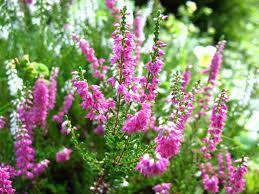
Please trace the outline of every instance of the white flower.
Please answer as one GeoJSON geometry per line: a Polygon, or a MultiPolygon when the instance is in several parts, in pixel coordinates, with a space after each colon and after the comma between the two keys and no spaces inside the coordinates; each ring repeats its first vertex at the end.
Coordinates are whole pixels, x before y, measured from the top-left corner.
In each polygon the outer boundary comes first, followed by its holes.
{"type": "Polygon", "coordinates": [[[12,135],[14,135],[18,132],[19,128],[18,123],[18,115],[16,111],[13,111],[10,115],[10,131],[12,135]]]}
{"type": "Polygon", "coordinates": [[[197,6],[195,2],[191,1],[187,1],[186,3],[187,9],[190,14],[194,13],[197,9],[197,6]]]}
{"type": "Polygon", "coordinates": [[[210,64],[213,57],[216,52],[216,47],[212,46],[211,46],[210,45],[205,47],[201,46],[196,46],[193,51],[196,56],[198,60],[199,65],[203,67],[208,67],[210,64]]]}

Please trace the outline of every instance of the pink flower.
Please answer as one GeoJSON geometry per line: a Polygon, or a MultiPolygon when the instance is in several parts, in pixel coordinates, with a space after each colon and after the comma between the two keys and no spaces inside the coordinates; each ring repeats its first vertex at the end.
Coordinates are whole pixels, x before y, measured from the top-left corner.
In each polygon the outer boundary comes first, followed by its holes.
{"type": "Polygon", "coordinates": [[[156,153],[155,158],[152,158],[149,154],[145,154],[140,160],[136,167],[136,170],[143,174],[145,176],[153,176],[161,174],[165,172],[166,171],[169,164],[169,160],[166,158],[161,157],[158,153],[157,155],[156,153]]]}
{"type": "Polygon", "coordinates": [[[143,96],[141,98],[149,101],[154,101],[157,95],[157,89],[159,81],[157,78],[158,75],[161,70],[164,63],[163,61],[163,57],[164,53],[161,48],[165,47],[166,45],[166,44],[158,40],[154,43],[156,44],[153,47],[152,60],[147,63],[146,66],[145,66],[149,73],[147,79],[147,84],[144,85],[144,91],[147,90],[143,96]]]}
{"type": "Polygon", "coordinates": [[[34,177],[33,172],[34,163],[35,159],[35,151],[33,147],[32,146],[32,138],[31,134],[28,133],[27,129],[23,126],[21,126],[21,127],[17,133],[15,135],[15,142],[14,146],[15,150],[16,161],[17,175],[19,176],[24,175],[28,178],[31,179],[34,177]]]}
{"type": "Polygon", "coordinates": [[[204,97],[204,98],[200,100],[200,105],[201,109],[198,115],[201,117],[206,115],[208,110],[208,105],[210,101],[212,95],[211,92],[214,87],[215,87],[218,74],[220,70],[222,62],[223,55],[223,51],[226,43],[226,41],[220,41],[217,46],[217,50],[213,58],[210,66],[209,77],[207,83],[202,92],[204,97]]]}
{"type": "Polygon", "coordinates": [[[29,94],[29,97],[25,99],[22,103],[18,105],[17,111],[19,116],[19,118],[23,124],[26,129],[27,129],[29,134],[32,135],[32,130],[34,126],[33,113],[33,108],[32,110],[33,104],[34,103],[30,100],[31,94],[29,94]]]}
{"type": "Polygon", "coordinates": [[[213,175],[213,171],[211,163],[207,162],[209,163],[204,164],[206,165],[201,165],[201,169],[202,175],[201,173],[203,186],[205,190],[213,193],[217,193],[219,189],[219,180],[217,174],[213,175]]]}
{"type": "Polygon", "coordinates": [[[176,102],[177,107],[177,111],[174,112],[176,113],[172,113],[170,119],[174,122],[168,126],[160,131],[160,132],[155,140],[156,144],[156,151],[163,157],[169,158],[178,154],[180,150],[182,141],[183,141],[183,137],[185,126],[188,120],[192,113],[194,108],[193,104],[194,100],[194,96],[196,92],[196,88],[191,92],[187,93],[180,102],[176,102]]]}
{"type": "Polygon", "coordinates": [[[214,85],[216,84],[215,80],[216,81],[221,65],[222,64],[223,52],[226,42],[227,41],[220,41],[217,46],[217,50],[211,62],[210,69],[210,73],[208,81],[208,83],[212,83],[210,84],[214,85]]]}
{"type": "Polygon", "coordinates": [[[230,185],[226,186],[226,190],[228,194],[231,194],[240,193],[244,190],[245,186],[245,181],[244,177],[247,172],[247,167],[246,165],[242,165],[236,169],[230,178],[230,185]]]}
{"type": "Polygon", "coordinates": [[[33,3],[33,0],[23,0],[25,4],[29,5],[33,3]]]}
{"type": "Polygon", "coordinates": [[[0,116],[0,129],[4,128],[5,124],[5,120],[4,117],[0,116]]]}
{"type": "Polygon", "coordinates": [[[210,125],[207,133],[207,137],[203,139],[204,144],[206,144],[202,147],[201,151],[204,154],[205,158],[209,159],[210,157],[210,152],[214,152],[216,150],[216,146],[221,142],[221,137],[222,131],[224,127],[226,119],[227,113],[227,107],[226,103],[228,100],[225,90],[224,92],[223,90],[219,97],[215,102],[213,107],[212,114],[210,120],[210,125]]]}
{"type": "Polygon", "coordinates": [[[61,127],[61,133],[65,135],[66,135],[70,134],[71,130],[71,122],[68,120],[64,120],[66,121],[62,122],[61,127]]]}
{"type": "Polygon", "coordinates": [[[126,30],[125,35],[123,36],[118,28],[113,32],[112,36],[114,43],[114,44],[112,49],[113,53],[110,60],[112,64],[118,63],[118,66],[119,70],[123,77],[120,84],[125,84],[123,85],[128,86],[131,84],[134,74],[135,67],[136,65],[135,60],[132,54],[134,50],[134,36],[131,32],[126,30]]]}
{"type": "Polygon", "coordinates": [[[92,73],[93,77],[98,78],[99,78],[102,80],[104,79],[106,75],[107,67],[101,65],[103,64],[105,60],[103,59],[99,59],[95,56],[95,52],[93,48],[91,48],[88,42],[84,39],[80,39],[75,35],[73,35],[73,39],[77,42],[82,52],[85,56],[89,63],[91,64],[92,68],[92,73]]]}
{"type": "Polygon", "coordinates": [[[23,103],[19,105],[17,111],[19,114],[19,121],[20,129],[16,131],[15,138],[15,144],[14,144],[16,160],[17,176],[25,176],[29,179],[32,179],[41,174],[46,168],[47,166],[45,162],[49,160],[43,160],[45,161],[39,163],[35,163],[35,150],[32,145],[33,127],[32,119],[32,114],[34,114],[33,110],[31,106],[31,101],[27,99],[25,99],[23,103]]]}
{"type": "Polygon", "coordinates": [[[213,193],[217,193],[219,189],[218,185],[219,181],[217,176],[213,175],[215,176],[210,177],[206,174],[204,175],[203,176],[203,181],[204,189],[207,191],[209,191],[213,193]]]}
{"type": "Polygon", "coordinates": [[[244,177],[247,172],[247,165],[245,161],[241,161],[242,163],[237,167],[232,166],[232,163],[231,158],[229,153],[227,153],[226,156],[226,161],[227,169],[225,170],[226,174],[225,175],[227,178],[224,185],[225,189],[228,194],[232,194],[241,193],[245,188],[245,179],[244,177]]]}
{"type": "Polygon", "coordinates": [[[99,86],[96,85],[88,86],[87,82],[78,80],[77,81],[78,77],[74,77],[72,81],[73,84],[83,101],[81,105],[82,108],[89,111],[87,115],[86,116],[88,119],[97,121],[98,124],[103,124],[107,121],[108,115],[109,110],[115,108],[115,104],[113,100],[111,99],[106,99],[101,91],[99,86]]]}
{"type": "Polygon", "coordinates": [[[72,93],[68,93],[65,97],[63,103],[63,105],[58,114],[53,116],[53,120],[56,122],[60,123],[63,122],[63,118],[65,114],[67,114],[72,105],[72,104],[74,100],[74,95],[72,93]]]}
{"type": "Polygon", "coordinates": [[[117,0],[106,0],[106,6],[110,11],[112,14],[116,14],[119,13],[119,10],[116,6],[117,0]]]}
{"type": "Polygon", "coordinates": [[[107,83],[111,85],[112,87],[116,87],[115,86],[116,81],[114,77],[110,77],[107,81],[107,83]]]}
{"type": "Polygon", "coordinates": [[[49,109],[53,109],[55,105],[56,100],[57,86],[57,78],[59,70],[58,68],[53,68],[50,76],[49,89],[49,105],[48,103],[49,109]]]}
{"type": "Polygon", "coordinates": [[[149,104],[142,104],[142,109],[133,116],[129,117],[125,122],[123,127],[122,130],[125,133],[133,133],[146,130],[147,126],[148,126],[149,120],[151,116],[151,108],[149,104]]]}
{"type": "Polygon", "coordinates": [[[182,91],[185,92],[186,92],[186,88],[190,80],[191,76],[191,72],[189,68],[187,68],[184,72],[182,76],[182,81],[183,79],[182,86],[182,91]]]}
{"type": "Polygon", "coordinates": [[[12,181],[10,180],[10,176],[6,168],[2,167],[0,167],[0,193],[13,194],[14,194],[15,190],[12,187],[12,181]]]}
{"type": "Polygon", "coordinates": [[[33,94],[33,116],[33,120],[35,125],[39,125],[40,127],[45,128],[47,115],[48,111],[49,103],[49,93],[48,88],[44,79],[40,78],[35,82],[35,84],[33,94]]]}
{"type": "Polygon", "coordinates": [[[156,76],[161,71],[163,64],[164,64],[162,60],[158,59],[155,60],[157,61],[151,62],[151,61],[146,64],[146,67],[151,74],[156,76]]]}
{"type": "Polygon", "coordinates": [[[35,164],[33,170],[34,176],[38,176],[44,172],[48,166],[49,162],[50,161],[46,159],[40,162],[35,164]]]}
{"type": "Polygon", "coordinates": [[[159,184],[153,187],[153,189],[156,193],[157,194],[169,194],[169,190],[171,189],[172,184],[170,183],[162,183],[160,184],[159,184]]]}
{"type": "MultiPolygon", "coordinates": [[[[116,75],[118,83],[117,94],[119,96],[123,96],[125,101],[128,103],[133,100],[137,100],[133,87],[135,83],[135,73],[136,61],[134,55],[135,46],[134,41],[134,35],[130,32],[129,27],[126,23],[125,14],[126,16],[126,8],[123,7],[121,20],[120,24],[116,23],[115,25],[115,30],[112,35],[113,41],[112,54],[110,58],[111,65],[116,65],[117,71],[117,75],[116,75]]],[[[116,87],[115,80],[113,79],[109,79],[110,84],[116,87]]]]}
{"type": "Polygon", "coordinates": [[[4,168],[9,174],[10,178],[12,178],[16,176],[17,176],[17,170],[12,166],[8,164],[2,164],[4,163],[0,164],[0,168],[4,168]]]}
{"type": "Polygon", "coordinates": [[[104,129],[103,125],[99,125],[94,129],[94,133],[98,135],[103,135],[104,133],[104,129]]]}
{"type": "Polygon", "coordinates": [[[170,127],[172,128],[166,128],[162,130],[156,138],[155,141],[157,146],[156,148],[156,152],[158,152],[162,157],[169,158],[178,154],[180,150],[181,144],[183,137],[183,135],[181,131],[174,126],[170,127]]]}
{"type": "Polygon", "coordinates": [[[56,161],[59,163],[66,161],[70,159],[70,156],[72,152],[72,150],[67,148],[65,148],[56,153],[56,161]]]}

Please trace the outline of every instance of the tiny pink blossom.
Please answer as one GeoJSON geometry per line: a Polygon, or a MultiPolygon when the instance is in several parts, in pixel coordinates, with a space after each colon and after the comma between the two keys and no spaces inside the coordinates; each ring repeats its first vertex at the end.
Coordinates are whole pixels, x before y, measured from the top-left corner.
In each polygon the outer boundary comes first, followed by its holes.
{"type": "Polygon", "coordinates": [[[156,154],[154,158],[152,158],[149,154],[145,154],[140,160],[136,167],[136,170],[143,174],[145,176],[153,176],[161,174],[165,172],[166,171],[169,164],[169,160],[166,158],[161,157],[160,154],[156,154]]]}
{"type": "Polygon", "coordinates": [[[70,156],[72,152],[72,150],[67,148],[65,148],[56,153],[56,161],[59,163],[66,161],[70,159],[70,156]]]}
{"type": "Polygon", "coordinates": [[[58,114],[53,116],[53,121],[60,123],[64,122],[63,121],[64,115],[68,113],[68,112],[71,107],[74,100],[74,96],[73,92],[71,92],[67,94],[64,99],[62,108],[60,110],[58,114]]]}
{"type": "Polygon", "coordinates": [[[4,128],[5,124],[5,118],[1,116],[0,117],[0,129],[4,128]]]}
{"type": "Polygon", "coordinates": [[[143,104],[142,107],[142,109],[133,116],[129,117],[125,122],[123,127],[122,130],[125,133],[133,133],[146,130],[147,126],[148,126],[149,120],[151,116],[151,108],[149,104],[143,104]]]}
{"type": "Polygon", "coordinates": [[[49,103],[48,105],[49,109],[53,109],[55,105],[56,101],[57,85],[57,78],[59,70],[58,68],[53,68],[51,72],[49,83],[49,103]]]}
{"type": "Polygon", "coordinates": [[[3,167],[0,167],[0,193],[13,194],[14,194],[15,191],[12,186],[12,181],[10,180],[10,176],[8,172],[8,169],[3,167]]]}
{"type": "Polygon", "coordinates": [[[171,189],[172,184],[170,183],[163,183],[156,185],[152,188],[156,193],[157,194],[169,194],[169,190],[171,189]]]}

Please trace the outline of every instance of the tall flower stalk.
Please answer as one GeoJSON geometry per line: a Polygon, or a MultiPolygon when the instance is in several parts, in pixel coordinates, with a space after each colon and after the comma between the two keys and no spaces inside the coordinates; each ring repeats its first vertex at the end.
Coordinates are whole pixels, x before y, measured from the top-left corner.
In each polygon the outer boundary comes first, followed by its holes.
{"type": "Polygon", "coordinates": [[[15,190],[16,189],[13,189],[12,185],[12,181],[10,179],[10,175],[7,168],[1,167],[0,168],[0,193],[13,194],[14,194],[15,190]]]}
{"type": "Polygon", "coordinates": [[[225,47],[226,41],[220,41],[217,46],[217,50],[215,54],[212,59],[210,66],[209,75],[208,79],[207,84],[203,89],[202,94],[203,94],[203,98],[200,101],[200,106],[201,108],[199,113],[198,116],[201,117],[206,115],[209,108],[209,103],[212,96],[212,91],[216,85],[217,78],[222,64],[223,58],[223,52],[225,47]]]}
{"type": "Polygon", "coordinates": [[[213,107],[212,114],[210,120],[210,124],[209,128],[207,132],[207,136],[203,139],[204,145],[201,149],[201,150],[203,154],[206,159],[210,159],[211,157],[211,153],[215,151],[216,150],[216,146],[222,141],[221,138],[222,131],[224,127],[226,119],[228,109],[226,104],[228,100],[228,98],[226,94],[226,91],[223,90],[218,98],[217,98],[213,107]]]}
{"type": "Polygon", "coordinates": [[[49,101],[48,105],[49,109],[53,109],[55,106],[56,101],[57,87],[57,77],[59,72],[59,68],[53,68],[51,72],[49,83],[48,90],[49,88],[49,101]]]}

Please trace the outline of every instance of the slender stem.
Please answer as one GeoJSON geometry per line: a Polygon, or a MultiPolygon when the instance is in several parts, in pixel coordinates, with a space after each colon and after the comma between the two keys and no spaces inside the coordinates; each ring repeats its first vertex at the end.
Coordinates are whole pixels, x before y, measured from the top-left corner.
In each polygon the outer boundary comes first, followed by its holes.
{"type": "Polygon", "coordinates": [[[131,136],[129,136],[126,140],[124,148],[119,157],[118,162],[119,163],[123,156],[128,146],[130,139],[131,136]]]}

